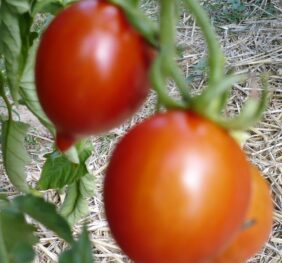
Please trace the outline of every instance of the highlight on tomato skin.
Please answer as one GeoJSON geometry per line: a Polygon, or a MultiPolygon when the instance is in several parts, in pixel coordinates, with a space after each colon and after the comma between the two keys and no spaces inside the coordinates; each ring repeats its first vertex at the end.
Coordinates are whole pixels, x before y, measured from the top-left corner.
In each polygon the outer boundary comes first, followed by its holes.
{"type": "MultiPolygon", "coordinates": [[[[105,1],[93,0],[84,0],[73,4],[57,15],[43,34],[37,51],[35,72],[36,88],[40,103],[44,111],[55,126],[60,137],[57,141],[66,140],[71,137],[76,139],[81,137],[105,132],[120,124],[134,114],[147,97],[150,88],[149,79],[149,70],[151,62],[154,58],[152,48],[145,40],[130,24],[120,8],[105,1]],[[62,134],[66,135],[66,139],[62,139],[62,134]]],[[[60,149],[64,151],[66,145],[60,149]]]]}
{"type": "Polygon", "coordinates": [[[251,202],[246,219],[246,223],[250,222],[250,225],[242,229],[231,243],[231,244],[218,255],[212,263],[243,263],[259,252],[259,251],[267,241],[271,233],[272,226],[273,222],[273,204],[270,189],[266,181],[261,174],[257,167],[251,164],[252,186],[252,191],[251,202]]]}
{"type": "Polygon", "coordinates": [[[177,111],[169,111],[165,113],[158,113],[134,127],[118,144],[112,155],[106,174],[104,184],[104,200],[106,216],[112,233],[121,249],[136,263],[169,263],[173,262],[182,263],[196,263],[209,262],[239,232],[245,218],[249,205],[251,190],[251,180],[248,162],[244,153],[236,142],[230,137],[228,133],[217,125],[191,112],[177,111]]]}

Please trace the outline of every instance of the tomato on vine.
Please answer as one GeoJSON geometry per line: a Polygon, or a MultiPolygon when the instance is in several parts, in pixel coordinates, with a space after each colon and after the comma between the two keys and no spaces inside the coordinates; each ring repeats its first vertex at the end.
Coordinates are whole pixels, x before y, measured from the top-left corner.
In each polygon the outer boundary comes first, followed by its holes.
{"type": "Polygon", "coordinates": [[[212,259],[225,244],[238,233],[246,215],[249,206],[251,181],[249,166],[244,153],[236,142],[229,136],[228,132],[212,122],[190,111],[167,111],[169,112],[156,114],[135,127],[120,141],[113,153],[106,174],[104,186],[104,198],[106,215],[112,232],[117,242],[127,255],[137,263],[143,262],[150,263],[192,262],[196,263],[212,259]]]}
{"type": "Polygon", "coordinates": [[[252,165],[251,167],[252,183],[252,191],[250,208],[249,208],[246,219],[246,225],[241,232],[238,233],[238,234],[228,247],[216,257],[213,263],[243,263],[253,256],[256,253],[260,250],[269,237],[271,232],[273,219],[273,205],[270,190],[268,185],[266,181],[262,176],[259,171],[256,167],[252,165]]]}
{"type": "Polygon", "coordinates": [[[40,102],[45,112],[57,129],[57,145],[60,150],[64,151],[77,139],[83,136],[104,132],[120,124],[134,113],[147,96],[149,89],[148,72],[152,57],[152,49],[145,40],[130,24],[120,8],[105,1],[93,0],[84,0],[70,6],[56,16],[42,36],[37,55],[36,66],[36,86],[40,102]]]}

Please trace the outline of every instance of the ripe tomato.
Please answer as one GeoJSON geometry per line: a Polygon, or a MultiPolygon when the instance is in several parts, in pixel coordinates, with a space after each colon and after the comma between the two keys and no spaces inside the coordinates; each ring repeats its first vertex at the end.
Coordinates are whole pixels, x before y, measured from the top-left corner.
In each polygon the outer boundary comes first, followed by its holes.
{"type": "Polygon", "coordinates": [[[270,191],[267,183],[261,175],[259,171],[255,166],[251,166],[252,182],[252,189],[251,202],[250,207],[247,214],[247,221],[252,224],[248,227],[244,228],[235,238],[232,242],[213,262],[216,263],[243,263],[259,251],[264,244],[268,239],[271,231],[273,218],[273,206],[270,191]]]}
{"type": "Polygon", "coordinates": [[[38,50],[36,62],[36,86],[40,102],[47,115],[56,127],[58,133],[57,140],[58,147],[63,151],[79,137],[106,131],[119,124],[134,113],[144,100],[149,91],[148,78],[148,71],[152,57],[152,50],[143,38],[133,28],[126,19],[122,11],[118,7],[104,1],[94,0],[84,0],[72,5],[60,13],[51,23],[43,35],[38,50]]]}
{"type": "Polygon", "coordinates": [[[239,231],[249,206],[251,180],[250,179],[249,165],[242,150],[226,131],[209,121],[191,112],[175,111],[171,111],[155,115],[135,127],[120,141],[112,155],[106,174],[104,185],[104,198],[106,215],[113,235],[120,246],[129,257],[137,263],[192,263],[205,262],[210,259],[239,231]]]}

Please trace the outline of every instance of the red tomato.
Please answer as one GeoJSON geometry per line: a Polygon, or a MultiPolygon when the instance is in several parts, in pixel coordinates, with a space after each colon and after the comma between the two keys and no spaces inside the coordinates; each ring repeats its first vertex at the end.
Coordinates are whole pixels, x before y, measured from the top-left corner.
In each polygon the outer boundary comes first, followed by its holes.
{"type": "Polygon", "coordinates": [[[216,263],[243,263],[259,251],[268,239],[272,228],[273,214],[273,207],[272,200],[269,188],[267,183],[261,175],[259,171],[255,166],[251,166],[252,182],[252,187],[251,204],[247,216],[247,221],[245,222],[250,222],[250,226],[243,229],[235,238],[232,242],[213,262],[216,263]]]}
{"type": "Polygon", "coordinates": [[[144,39],[133,28],[126,19],[124,13],[117,7],[104,1],[92,0],[85,0],[74,4],[60,13],[52,22],[44,33],[38,50],[36,64],[36,86],[40,102],[47,115],[54,124],[58,132],[57,141],[58,147],[64,151],[77,138],[106,131],[119,124],[134,113],[147,96],[149,90],[148,79],[148,71],[152,57],[152,51],[144,39]]]}
{"type": "Polygon", "coordinates": [[[213,257],[224,245],[227,241],[235,236],[239,231],[249,206],[251,182],[250,178],[249,165],[242,150],[226,131],[210,121],[191,112],[171,111],[162,114],[158,114],[146,120],[134,128],[120,141],[112,155],[106,174],[104,186],[104,198],[106,215],[113,235],[120,246],[129,257],[137,263],[192,263],[205,262],[213,257]]]}

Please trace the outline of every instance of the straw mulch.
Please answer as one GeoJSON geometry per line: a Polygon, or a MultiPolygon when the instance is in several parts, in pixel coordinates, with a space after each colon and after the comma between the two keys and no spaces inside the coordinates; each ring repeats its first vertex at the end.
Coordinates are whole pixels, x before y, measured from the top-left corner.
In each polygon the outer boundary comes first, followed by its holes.
{"type": "MultiPolygon", "coordinates": [[[[227,107],[227,114],[232,115],[237,114],[250,91],[254,89],[260,90],[261,86],[258,74],[268,71],[269,77],[269,89],[271,93],[271,100],[262,120],[254,127],[248,131],[249,135],[244,147],[251,161],[258,166],[271,185],[275,209],[273,231],[269,241],[261,251],[250,262],[256,262],[275,263],[282,262],[282,109],[282,1],[242,1],[245,5],[246,9],[242,11],[234,11],[226,1],[218,1],[203,1],[211,16],[216,30],[219,35],[222,46],[227,59],[227,70],[232,69],[238,72],[251,72],[253,77],[245,83],[234,85],[231,97],[227,107]]],[[[154,112],[155,94],[152,94],[139,112],[125,124],[100,137],[93,137],[92,141],[95,148],[89,164],[89,169],[96,177],[96,195],[89,200],[90,210],[90,215],[72,228],[75,234],[80,232],[82,224],[87,222],[94,250],[96,262],[130,262],[126,256],[122,253],[111,237],[104,214],[103,207],[102,186],[104,173],[111,151],[118,140],[137,122],[145,118],[154,112]]],[[[199,30],[189,14],[182,14],[178,26],[178,44],[187,46],[178,59],[186,76],[192,75],[195,81],[193,87],[196,92],[202,88],[205,82],[204,68],[206,55],[206,48],[199,30]]],[[[34,128],[30,130],[27,142],[28,150],[33,160],[27,170],[29,182],[34,183],[38,180],[45,153],[51,150],[52,140],[49,135],[24,109],[20,109],[21,119],[34,123],[34,128]]],[[[67,246],[51,232],[39,225],[38,232],[40,239],[40,244],[36,246],[37,256],[34,262],[58,262],[58,254],[67,246]]],[[[143,7],[150,15],[154,16],[158,8],[155,1],[144,1],[143,7]]],[[[61,197],[53,191],[48,191],[45,197],[50,201],[60,205],[61,197]]],[[[17,193],[4,176],[0,176],[2,186],[13,195],[17,193]]],[[[4,173],[0,162],[0,174],[4,173]]],[[[174,89],[172,83],[172,94],[174,89]]]]}

